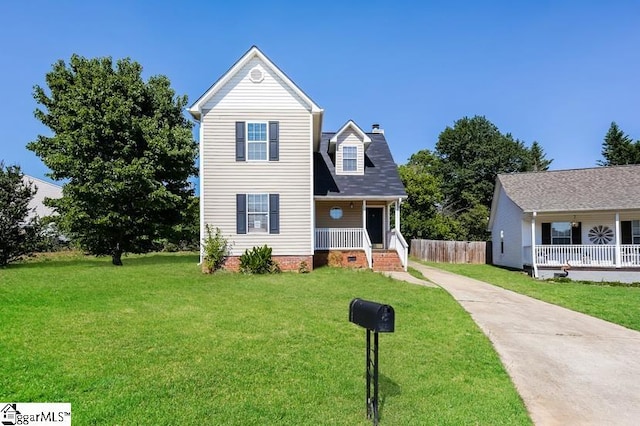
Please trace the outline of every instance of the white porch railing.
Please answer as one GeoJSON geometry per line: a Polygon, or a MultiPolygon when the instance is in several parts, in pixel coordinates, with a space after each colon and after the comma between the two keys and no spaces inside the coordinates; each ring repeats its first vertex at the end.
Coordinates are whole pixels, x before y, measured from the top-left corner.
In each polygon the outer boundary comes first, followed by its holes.
{"type": "Polygon", "coordinates": [[[315,250],[347,250],[352,249],[364,251],[370,269],[372,266],[372,245],[367,232],[361,228],[315,228],[315,250]]]}
{"type": "Polygon", "coordinates": [[[401,261],[403,267],[406,272],[408,265],[408,253],[409,249],[406,241],[402,235],[400,231],[394,228],[390,230],[389,237],[389,242],[388,247],[390,250],[394,249],[396,250],[401,261]]]}
{"type": "Polygon", "coordinates": [[[367,258],[368,265],[369,269],[372,269],[373,265],[372,250],[372,244],[369,237],[368,232],[365,231],[367,230],[363,230],[363,231],[364,240],[363,249],[367,258]]]}
{"type": "Polygon", "coordinates": [[[363,249],[363,228],[315,228],[315,250],[350,249],[363,249]]]}
{"type": "MultiPolygon", "coordinates": [[[[568,263],[572,266],[581,267],[640,267],[640,245],[621,245],[621,255],[620,264],[616,265],[616,245],[540,245],[535,247],[536,263],[539,266],[559,266],[568,263]]],[[[525,257],[527,251],[525,246],[525,257]]]]}

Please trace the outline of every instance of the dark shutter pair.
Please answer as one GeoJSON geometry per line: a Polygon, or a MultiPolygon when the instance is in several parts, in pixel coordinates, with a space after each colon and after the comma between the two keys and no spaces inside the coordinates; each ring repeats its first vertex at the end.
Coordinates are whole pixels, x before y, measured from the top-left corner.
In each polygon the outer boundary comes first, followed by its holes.
{"type": "MultiPolygon", "coordinates": [[[[246,198],[246,194],[236,194],[236,210],[237,216],[236,220],[237,228],[237,234],[247,234],[247,219],[246,198]]],[[[269,194],[269,234],[279,234],[279,194],[269,194]]]]}
{"type": "MultiPolygon", "coordinates": [[[[549,245],[552,243],[551,234],[551,223],[542,223],[542,245],[549,245]]],[[[582,236],[581,227],[581,222],[578,222],[577,227],[572,227],[571,238],[571,243],[575,245],[579,245],[582,244],[581,234],[582,236]]]]}
{"type": "MultiPolygon", "coordinates": [[[[270,121],[268,124],[269,128],[268,149],[268,161],[279,161],[279,122],[275,121],[270,121]]],[[[246,130],[245,122],[236,122],[236,161],[246,161],[246,152],[245,154],[246,141],[245,128],[246,130]]]]}

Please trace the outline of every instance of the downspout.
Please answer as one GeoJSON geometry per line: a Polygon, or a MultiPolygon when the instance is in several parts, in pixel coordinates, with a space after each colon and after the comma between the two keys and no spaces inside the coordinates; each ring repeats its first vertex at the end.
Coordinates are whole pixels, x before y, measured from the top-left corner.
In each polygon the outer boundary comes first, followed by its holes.
{"type": "Polygon", "coordinates": [[[204,202],[204,146],[203,148],[204,135],[202,117],[198,121],[199,155],[199,213],[200,235],[199,245],[200,247],[200,260],[199,264],[202,264],[204,260],[204,253],[202,243],[205,238],[204,202]]]}
{"type": "Polygon", "coordinates": [[[536,259],[535,229],[536,225],[536,218],[537,214],[535,211],[532,213],[531,226],[531,251],[533,274],[534,279],[539,277],[536,259]]]}
{"type": "Polygon", "coordinates": [[[619,212],[616,212],[615,219],[615,267],[620,269],[621,265],[621,246],[620,244],[621,240],[620,236],[621,232],[621,228],[619,212]]]}

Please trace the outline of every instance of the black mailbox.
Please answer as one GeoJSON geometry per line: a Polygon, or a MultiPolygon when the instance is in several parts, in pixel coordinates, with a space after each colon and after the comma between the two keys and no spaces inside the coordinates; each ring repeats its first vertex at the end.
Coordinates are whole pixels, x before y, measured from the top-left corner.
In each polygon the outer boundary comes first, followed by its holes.
{"type": "Polygon", "coordinates": [[[395,315],[394,310],[391,306],[357,298],[351,301],[349,309],[349,321],[372,331],[379,332],[394,332],[395,315]]]}

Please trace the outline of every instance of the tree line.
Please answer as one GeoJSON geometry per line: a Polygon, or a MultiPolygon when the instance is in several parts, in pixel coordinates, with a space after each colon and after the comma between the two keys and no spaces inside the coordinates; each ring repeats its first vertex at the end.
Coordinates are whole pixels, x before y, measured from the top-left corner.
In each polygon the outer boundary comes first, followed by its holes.
{"type": "MultiPolygon", "coordinates": [[[[484,116],[475,116],[460,119],[440,133],[434,150],[421,150],[412,155],[406,164],[399,166],[399,173],[408,196],[401,210],[401,230],[406,239],[419,238],[441,240],[486,240],[490,237],[487,229],[496,176],[500,173],[547,171],[553,160],[547,158],[542,146],[535,140],[529,147],[508,133],[504,134],[484,116]]],[[[598,165],[605,166],[640,164],[640,141],[633,142],[613,121],[603,141],[602,150],[603,159],[598,161],[598,165]]]]}

